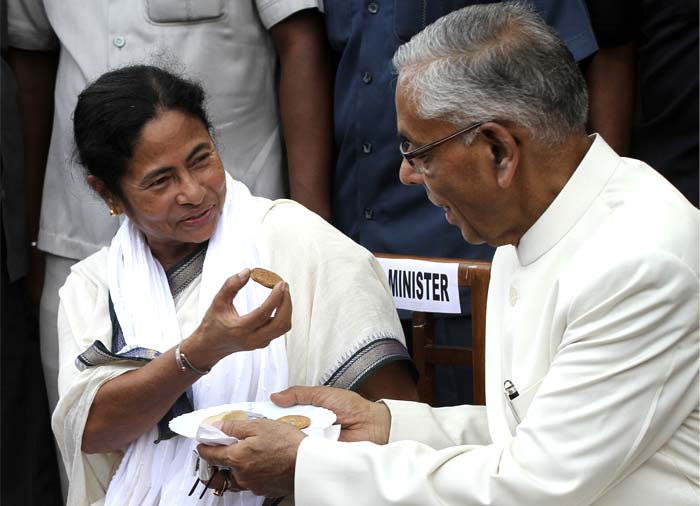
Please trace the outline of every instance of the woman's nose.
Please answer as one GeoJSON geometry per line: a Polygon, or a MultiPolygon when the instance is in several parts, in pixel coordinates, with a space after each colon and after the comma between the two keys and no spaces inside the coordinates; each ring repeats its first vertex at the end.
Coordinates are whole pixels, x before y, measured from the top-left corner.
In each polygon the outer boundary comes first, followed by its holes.
{"type": "Polygon", "coordinates": [[[197,205],[202,202],[206,193],[206,190],[196,177],[187,170],[186,174],[182,176],[181,181],[180,191],[178,194],[178,203],[182,205],[187,204],[197,205]]]}
{"type": "Polygon", "coordinates": [[[400,180],[403,184],[408,185],[423,184],[423,175],[414,167],[408,162],[403,158],[400,166],[399,177],[400,180]]]}

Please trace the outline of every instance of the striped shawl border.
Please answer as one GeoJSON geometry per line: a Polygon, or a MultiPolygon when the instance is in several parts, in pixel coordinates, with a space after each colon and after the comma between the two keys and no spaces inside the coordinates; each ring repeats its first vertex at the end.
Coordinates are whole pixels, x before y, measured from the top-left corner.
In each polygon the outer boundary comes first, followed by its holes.
{"type": "MultiPolygon", "coordinates": [[[[327,378],[321,383],[324,385],[353,390],[357,389],[366,378],[377,369],[391,362],[404,360],[413,365],[410,355],[404,345],[394,336],[372,336],[359,344],[358,349],[350,352],[349,356],[342,361],[341,365],[331,373],[326,374],[327,378]]],[[[412,367],[413,372],[417,377],[417,371],[412,367]]]]}

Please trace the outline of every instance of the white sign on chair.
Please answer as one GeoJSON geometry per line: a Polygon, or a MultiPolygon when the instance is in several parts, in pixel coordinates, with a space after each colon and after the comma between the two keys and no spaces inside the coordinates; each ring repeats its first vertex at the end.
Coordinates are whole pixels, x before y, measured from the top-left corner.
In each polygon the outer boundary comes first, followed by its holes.
{"type": "Polygon", "coordinates": [[[381,258],[377,258],[384,271],[390,286],[395,305],[399,309],[430,312],[456,314],[461,312],[458,285],[458,263],[446,263],[407,259],[381,258]]]}

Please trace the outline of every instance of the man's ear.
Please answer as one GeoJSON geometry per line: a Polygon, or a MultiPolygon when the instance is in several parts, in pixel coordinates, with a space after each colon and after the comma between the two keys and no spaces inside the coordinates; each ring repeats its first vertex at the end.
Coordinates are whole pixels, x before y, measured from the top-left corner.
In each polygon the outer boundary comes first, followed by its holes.
{"type": "Polygon", "coordinates": [[[107,206],[110,211],[110,214],[115,215],[120,214],[122,211],[120,200],[111,193],[101,179],[92,175],[87,175],[87,184],[100,196],[107,206]]]}
{"type": "Polygon", "coordinates": [[[492,122],[486,122],[480,128],[480,132],[488,141],[490,145],[492,160],[496,171],[497,183],[502,188],[509,188],[518,169],[520,153],[520,147],[517,140],[508,128],[498,123],[492,122]]]}

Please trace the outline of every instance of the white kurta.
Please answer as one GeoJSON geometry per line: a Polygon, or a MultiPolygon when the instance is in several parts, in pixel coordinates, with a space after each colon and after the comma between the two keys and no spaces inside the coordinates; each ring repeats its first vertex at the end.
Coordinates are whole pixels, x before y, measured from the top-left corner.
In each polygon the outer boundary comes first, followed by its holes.
{"type": "Polygon", "coordinates": [[[422,404],[386,401],[392,413],[391,444],[385,446],[306,440],[301,444],[296,469],[296,500],[299,505],[342,505],[351,497],[354,504],[548,506],[697,505],[699,500],[698,277],[699,213],[668,182],[642,162],[618,157],[598,136],[589,151],[559,196],[523,237],[518,247],[500,247],[494,257],[488,303],[486,351],[486,408],[467,406],[434,410],[422,404]],[[522,421],[518,425],[504,397],[503,383],[510,379],[521,394],[512,404],[522,421]]]}
{"type": "Polygon", "coordinates": [[[250,188],[253,194],[270,198],[281,198],[286,192],[285,173],[279,115],[276,72],[278,61],[269,29],[301,10],[320,7],[316,0],[7,0],[8,44],[19,49],[42,51],[60,49],[61,54],[56,78],[54,121],[44,183],[38,246],[41,250],[66,258],[83,259],[110,243],[120,223],[105,212],[104,204],[85,182],[82,168],[73,162],[73,136],[72,115],[80,92],[90,83],[109,70],[133,64],[150,64],[171,69],[201,83],[207,94],[207,109],[216,134],[217,147],[227,172],[250,188]]]}
{"type": "MultiPolygon", "coordinates": [[[[289,384],[315,385],[332,384],[354,387],[371,371],[391,360],[406,358],[402,332],[383,272],[372,254],[340,233],[320,218],[294,202],[282,200],[272,202],[256,199],[269,207],[261,222],[262,237],[269,255],[271,268],[288,282],[293,304],[292,329],[285,337],[289,369],[289,384]]],[[[99,505],[103,503],[106,489],[122,457],[121,453],[87,455],[80,452],[83,430],[94,396],[101,385],[118,375],[133,369],[133,365],[105,365],[80,371],[74,365],[75,358],[99,339],[110,349],[112,329],[108,305],[107,250],[103,249],[74,266],[65,286],[61,290],[61,306],[59,315],[60,355],[59,389],[61,396],[52,423],[70,479],[69,506],[99,505]]],[[[183,336],[189,335],[197,325],[197,304],[188,301],[198,301],[199,279],[195,279],[175,300],[178,323],[183,336]]],[[[183,501],[194,477],[173,495],[183,501]]],[[[194,384],[194,391],[201,383],[203,388],[216,375],[212,372],[194,384]]],[[[212,494],[207,494],[207,504],[225,504],[212,494]]],[[[212,405],[231,401],[223,397],[212,405]]],[[[162,497],[162,504],[177,504],[162,497]]],[[[195,409],[206,407],[198,404],[195,393],[195,409]]],[[[254,383],[255,379],[243,378],[254,383]]]]}

